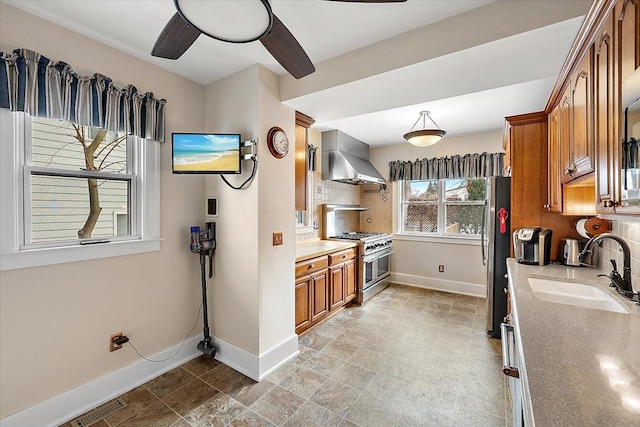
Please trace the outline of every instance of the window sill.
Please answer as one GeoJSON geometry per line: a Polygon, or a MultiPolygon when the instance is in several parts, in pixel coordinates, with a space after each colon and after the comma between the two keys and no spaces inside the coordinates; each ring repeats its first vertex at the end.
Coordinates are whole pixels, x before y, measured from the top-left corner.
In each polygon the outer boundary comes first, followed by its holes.
{"type": "Polygon", "coordinates": [[[480,237],[467,237],[445,236],[428,236],[404,234],[394,234],[393,237],[394,241],[410,241],[430,243],[447,244],[459,245],[480,246],[480,237]]]}
{"type": "Polygon", "coordinates": [[[52,248],[32,249],[11,253],[0,254],[0,271],[12,270],[81,261],[156,251],[160,250],[160,239],[137,240],[113,242],[87,246],[73,246],[52,248]]]}

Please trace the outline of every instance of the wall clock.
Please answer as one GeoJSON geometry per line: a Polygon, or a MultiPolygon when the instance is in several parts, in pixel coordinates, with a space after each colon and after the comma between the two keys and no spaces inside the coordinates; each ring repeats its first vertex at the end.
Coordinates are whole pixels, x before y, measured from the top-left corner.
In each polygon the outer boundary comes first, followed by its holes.
{"type": "Polygon", "coordinates": [[[271,153],[274,157],[279,159],[284,157],[288,153],[289,147],[289,141],[286,134],[282,128],[278,127],[272,127],[269,131],[267,137],[267,145],[271,153]]]}

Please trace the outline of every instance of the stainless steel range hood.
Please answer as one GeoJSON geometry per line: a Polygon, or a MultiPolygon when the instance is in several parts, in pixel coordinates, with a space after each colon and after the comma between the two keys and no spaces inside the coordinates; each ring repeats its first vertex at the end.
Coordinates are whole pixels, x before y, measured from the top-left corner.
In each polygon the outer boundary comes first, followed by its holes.
{"type": "Polygon", "coordinates": [[[322,132],[322,180],[331,180],[351,184],[384,184],[387,182],[369,161],[369,146],[365,143],[354,138],[338,130],[333,130],[322,132]]]}

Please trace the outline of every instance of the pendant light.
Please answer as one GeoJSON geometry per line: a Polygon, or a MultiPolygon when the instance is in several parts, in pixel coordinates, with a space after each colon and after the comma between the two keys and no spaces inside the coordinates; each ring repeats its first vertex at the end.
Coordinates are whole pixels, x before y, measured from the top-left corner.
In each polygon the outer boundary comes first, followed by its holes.
{"type": "Polygon", "coordinates": [[[429,111],[421,111],[420,116],[408,133],[403,136],[408,142],[416,146],[423,147],[432,145],[438,142],[447,132],[439,128],[439,127],[431,117],[429,111]],[[426,117],[435,125],[436,129],[426,129],[426,117]],[[422,118],[422,129],[418,130],[413,130],[420,121],[422,118]]]}

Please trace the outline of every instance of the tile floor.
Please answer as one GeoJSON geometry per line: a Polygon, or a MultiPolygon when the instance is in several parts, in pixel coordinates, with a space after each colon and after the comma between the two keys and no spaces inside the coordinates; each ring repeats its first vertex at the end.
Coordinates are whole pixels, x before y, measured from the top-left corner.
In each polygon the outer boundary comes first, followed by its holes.
{"type": "Polygon", "coordinates": [[[97,427],[169,426],[173,427],[230,426],[385,426],[509,426],[510,420],[504,380],[501,370],[500,341],[488,338],[484,330],[485,314],[484,299],[396,285],[392,285],[362,306],[348,308],[300,338],[300,354],[258,384],[216,360],[201,356],[121,396],[128,405],[93,425],[97,427]]]}

